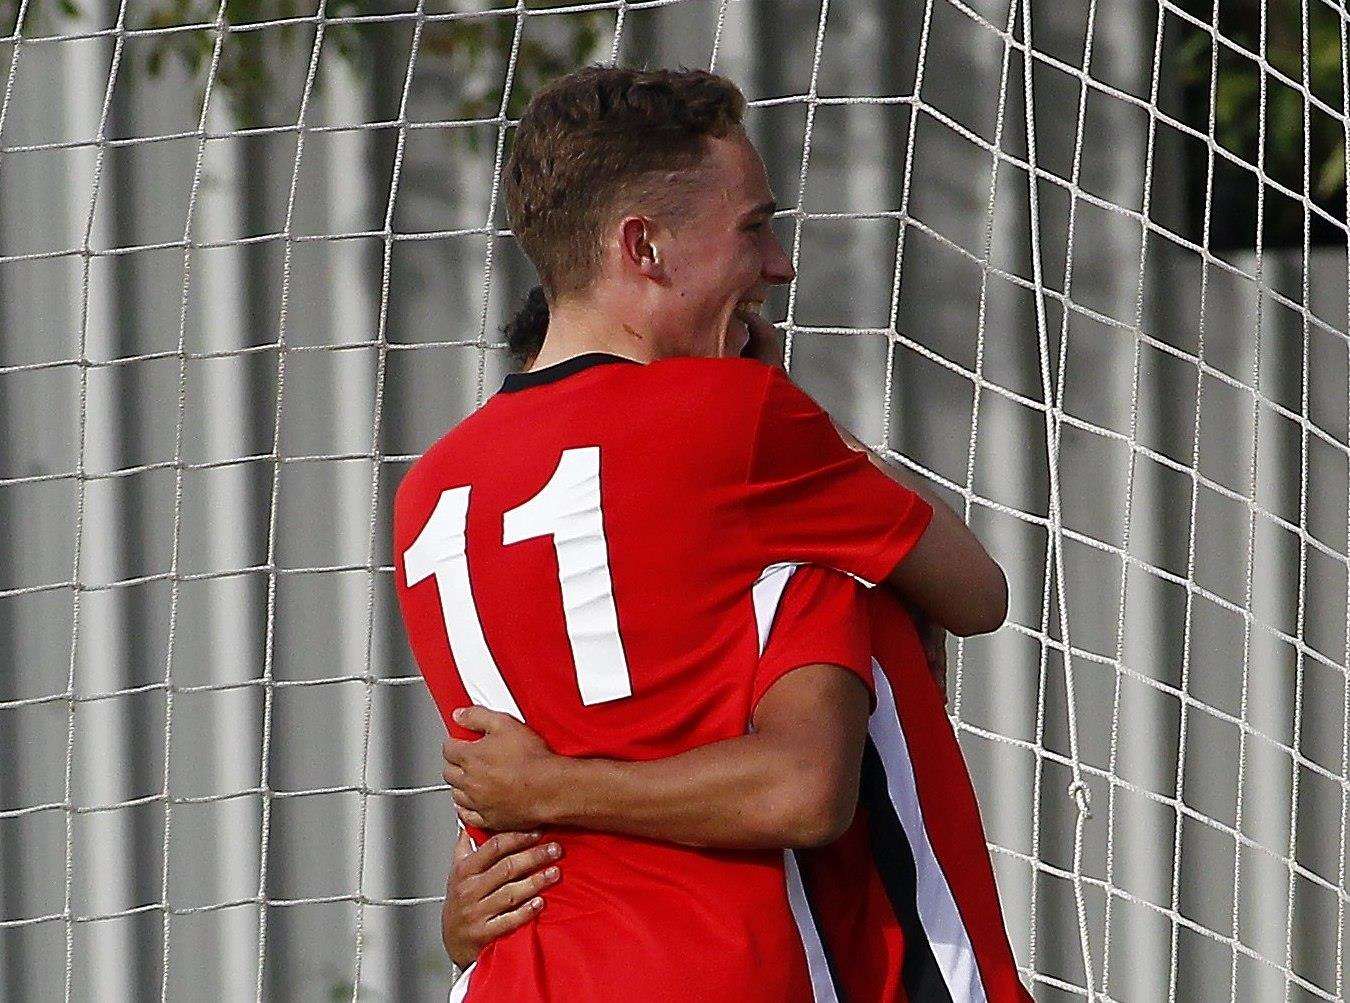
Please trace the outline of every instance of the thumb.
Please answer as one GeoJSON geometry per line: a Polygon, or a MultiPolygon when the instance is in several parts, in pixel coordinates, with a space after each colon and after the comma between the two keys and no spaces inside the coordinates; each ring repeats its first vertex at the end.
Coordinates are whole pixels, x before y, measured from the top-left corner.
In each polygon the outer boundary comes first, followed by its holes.
{"type": "Polygon", "coordinates": [[[456,861],[461,861],[465,859],[473,852],[474,848],[472,841],[466,829],[460,824],[458,837],[453,848],[453,859],[456,861]]]}

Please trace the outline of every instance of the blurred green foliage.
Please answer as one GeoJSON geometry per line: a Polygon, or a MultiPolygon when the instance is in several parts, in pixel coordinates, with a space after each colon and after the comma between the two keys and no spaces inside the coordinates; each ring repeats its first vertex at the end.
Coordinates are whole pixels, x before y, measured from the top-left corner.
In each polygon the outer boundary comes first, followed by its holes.
{"type": "MultiPolygon", "coordinates": [[[[1306,48],[1302,4],[1283,0],[1222,0],[1218,6],[1218,32],[1232,46],[1219,41],[1213,101],[1214,136],[1217,143],[1250,165],[1259,165],[1270,179],[1309,199],[1336,219],[1346,219],[1345,123],[1304,100],[1304,56],[1307,60],[1307,91],[1342,116],[1346,107],[1342,89],[1342,41],[1339,15],[1319,0],[1309,0],[1306,48]],[[1292,87],[1260,64],[1264,28],[1264,55],[1268,66],[1293,82],[1292,87]],[[1264,143],[1261,136],[1263,75],[1264,79],[1264,143]],[[1305,189],[1305,112],[1308,118],[1306,143],[1307,181],[1305,189]]],[[[1212,222],[1215,245],[1250,245],[1255,239],[1255,209],[1258,181],[1254,174],[1216,157],[1215,206],[1212,222]],[[1219,203],[1238,213],[1237,218],[1223,213],[1219,203]]],[[[1182,33],[1174,57],[1182,88],[1186,123],[1206,134],[1209,127],[1215,40],[1210,32],[1176,18],[1182,33]]],[[[1263,243],[1267,246],[1301,246],[1303,239],[1303,205],[1268,195],[1263,243]]],[[[1193,209],[1203,209],[1207,165],[1203,152],[1189,163],[1193,209]]],[[[1203,24],[1213,24],[1214,0],[1187,0],[1179,5],[1203,24]]],[[[1345,235],[1323,220],[1313,218],[1311,239],[1315,242],[1345,242],[1345,235]]]]}
{"type": "MultiPolygon", "coordinates": [[[[1307,109],[1302,85],[1306,53],[1308,90],[1333,110],[1344,109],[1340,15],[1320,0],[1308,0],[1306,40],[1302,4],[1280,0],[1218,0],[1217,76],[1213,91],[1214,137],[1221,146],[1297,194],[1305,192],[1305,112],[1307,117],[1307,196],[1335,219],[1346,219],[1345,124],[1314,106],[1307,109]],[[1295,83],[1291,87],[1264,69],[1256,54],[1262,51],[1269,66],[1295,83]]],[[[304,69],[313,43],[318,0],[225,0],[224,19],[231,28],[223,45],[215,89],[225,95],[240,126],[262,125],[270,99],[294,89],[294,81],[277,79],[304,69]]],[[[418,66],[441,71],[441,81],[451,81],[446,120],[496,117],[518,20],[512,6],[491,7],[492,0],[425,0],[423,11],[432,15],[458,13],[473,16],[425,22],[418,66]]],[[[526,19],[506,113],[515,118],[542,84],[595,58],[612,12],[569,12],[526,19]]],[[[213,27],[221,0],[130,0],[127,27],[163,30],[142,53],[144,71],[156,77],[175,65],[203,87],[217,37],[213,27]],[[171,30],[186,25],[205,25],[197,30],[171,30]]],[[[380,16],[415,11],[415,0],[328,0],[326,16],[352,22],[326,25],[317,86],[337,58],[369,82],[376,72],[402,77],[406,52],[390,47],[389,23],[380,16]]],[[[1209,132],[1214,36],[1170,12],[1168,18],[1180,31],[1167,57],[1181,86],[1185,122],[1203,133],[1209,132]]],[[[1211,210],[1212,246],[1250,246],[1255,240],[1256,175],[1218,157],[1211,210]]],[[[22,28],[26,38],[69,29],[69,19],[85,12],[109,17],[106,0],[28,0],[22,28]]],[[[1267,195],[1264,240],[1266,246],[1300,246],[1303,239],[1303,211],[1300,203],[1267,195]]],[[[1190,238],[1200,240],[1206,200],[1207,153],[1191,143],[1187,155],[1190,238]]],[[[0,36],[12,35],[23,0],[0,0],[0,36]]],[[[1181,0],[1177,5],[1207,26],[1213,20],[1215,0],[1181,0]]],[[[1314,216],[1311,237],[1314,242],[1344,242],[1344,233],[1314,216]]],[[[572,0],[526,0],[528,10],[542,11],[567,5],[572,0]]],[[[454,133],[473,144],[478,131],[465,128],[454,133]]],[[[407,38],[411,21],[396,22],[407,38]]],[[[0,49],[0,72],[9,63],[0,49]]]]}
{"type": "MultiPolygon", "coordinates": [[[[224,92],[241,126],[260,124],[268,98],[277,93],[279,73],[307,64],[314,38],[318,0],[224,0],[224,20],[231,28],[222,47],[214,89],[224,92]]],[[[456,83],[445,117],[461,119],[497,116],[518,19],[512,6],[494,8],[483,1],[427,0],[422,10],[429,15],[463,13],[475,16],[425,22],[418,65],[433,61],[456,83]]],[[[559,14],[526,19],[506,114],[517,118],[531,96],[543,83],[593,58],[612,13],[600,11],[559,14]]],[[[216,42],[215,22],[220,11],[220,0],[132,0],[127,9],[128,29],[158,29],[142,66],[153,77],[176,63],[203,87],[216,42]],[[187,25],[206,25],[196,30],[169,30],[187,25]]],[[[383,55],[373,44],[374,30],[391,22],[371,21],[327,25],[316,86],[320,86],[334,54],[368,80],[383,55]]],[[[67,19],[104,11],[106,5],[96,0],[28,0],[22,30],[25,38],[71,30],[67,19]]],[[[328,19],[371,18],[416,11],[414,0],[329,0],[324,11],[328,19]]],[[[23,0],[0,0],[0,37],[13,35],[23,0]]],[[[568,0],[528,0],[525,7],[536,12],[564,6],[568,0]]],[[[403,75],[405,65],[378,65],[379,72],[403,75]]],[[[7,69],[8,59],[0,59],[0,68],[7,69]]],[[[457,130],[470,137],[473,130],[457,130]]],[[[410,26],[407,18],[395,23],[410,26]]]]}

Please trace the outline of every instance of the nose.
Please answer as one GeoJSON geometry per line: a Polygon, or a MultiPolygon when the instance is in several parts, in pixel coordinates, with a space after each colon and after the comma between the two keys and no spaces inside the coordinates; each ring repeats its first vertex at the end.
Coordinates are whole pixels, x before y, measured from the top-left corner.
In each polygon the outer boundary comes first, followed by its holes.
{"type": "Polygon", "coordinates": [[[775,234],[770,229],[769,247],[764,259],[763,278],[767,283],[776,285],[790,283],[795,279],[796,275],[790,258],[775,234]]]}

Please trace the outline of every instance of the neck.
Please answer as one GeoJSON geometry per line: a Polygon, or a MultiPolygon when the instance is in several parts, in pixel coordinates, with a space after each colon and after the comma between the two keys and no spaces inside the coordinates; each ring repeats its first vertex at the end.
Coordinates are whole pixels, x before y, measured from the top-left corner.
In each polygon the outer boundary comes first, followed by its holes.
{"type": "Polygon", "coordinates": [[[620,356],[644,363],[653,361],[660,356],[645,330],[646,326],[629,311],[608,311],[589,303],[561,302],[551,307],[546,337],[540,351],[530,368],[537,369],[586,353],[601,352],[620,356]]]}

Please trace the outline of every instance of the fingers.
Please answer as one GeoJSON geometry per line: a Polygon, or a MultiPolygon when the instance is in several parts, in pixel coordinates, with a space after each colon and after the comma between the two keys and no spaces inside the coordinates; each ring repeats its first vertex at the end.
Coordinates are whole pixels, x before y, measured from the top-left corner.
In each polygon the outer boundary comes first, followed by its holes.
{"type": "Polygon", "coordinates": [[[458,817],[463,824],[485,830],[489,830],[492,828],[486,821],[481,814],[471,809],[463,808],[457,806],[456,812],[458,817]]]}
{"type": "Polygon", "coordinates": [[[484,908],[492,915],[501,915],[512,911],[521,905],[526,904],[545,888],[557,881],[560,873],[558,867],[554,866],[528,876],[521,880],[504,885],[484,899],[484,908]]]}
{"type": "Polygon", "coordinates": [[[780,368],[783,366],[785,349],[784,336],[769,320],[757,314],[752,314],[747,325],[748,341],[741,354],[780,368]]]}
{"type": "Polygon", "coordinates": [[[555,842],[550,843],[505,855],[490,868],[482,872],[484,884],[493,889],[502,888],[527,876],[542,873],[542,869],[548,868],[561,857],[561,846],[555,842]]]}
{"type": "Polygon", "coordinates": [[[518,723],[515,718],[509,715],[489,710],[485,708],[472,705],[455,710],[452,715],[455,722],[470,730],[481,732],[487,734],[518,723]]]}
{"type": "Polygon", "coordinates": [[[539,839],[539,833],[503,832],[494,835],[465,859],[462,873],[466,876],[484,873],[496,865],[504,858],[533,846],[539,839]]]}
{"type": "Polygon", "coordinates": [[[442,752],[447,771],[452,766],[463,767],[465,763],[465,757],[472,751],[471,746],[475,743],[454,739],[447,739],[443,744],[442,752]]]}
{"type": "Polygon", "coordinates": [[[458,789],[452,788],[452,798],[455,804],[455,809],[457,816],[463,824],[486,830],[490,830],[496,827],[487,822],[480,812],[475,808],[469,795],[458,789]]]}
{"type": "Polygon", "coordinates": [[[544,907],[544,900],[540,897],[535,897],[511,911],[494,916],[485,921],[484,926],[490,937],[494,939],[504,935],[534,919],[544,907]]]}
{"type": "Polygon", "coordinates": [[[455,862],[461,862],[468,858],[475,850],[472,840],[466,830],[461,827],[452,854],[452,860],[455,862]]]}

